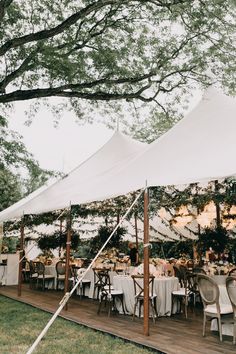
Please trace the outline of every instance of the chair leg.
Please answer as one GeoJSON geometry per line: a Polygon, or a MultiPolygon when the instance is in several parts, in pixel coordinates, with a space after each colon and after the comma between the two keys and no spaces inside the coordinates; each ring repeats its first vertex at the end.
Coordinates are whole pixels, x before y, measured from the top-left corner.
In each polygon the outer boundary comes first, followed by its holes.
{"type": "Polygon", "coordinates": [[[93,294],[93,298],[94,300],[96,288],[94,284],[93,294]]]}
{"type": "Polygon", "coordinates": [[[234,320],[233,331],[233,343],[235,346],[236,342],[236,320],[234,320]]]}
{"type": "Polygon", "coordinates": [[[141,301],[139,301],[139,319],[141,316],[141,301]]]}
{"type": "Polygon", "coordinates": [[[219,332],[220,340],[222,343],[222,329],[221,318],[218,318],[218,322],[219,332]]]}
{"type": "Polygon", "coordinates": [[[125,315],[126,313],[124,306],[124,299],[123,294],[119,296],[119,299],[121,303],[122,307],[123,314],[125,315]]]}
{"type": "Polygon", "coordinates": [[[173,306],[174,302],[173,299],[174,301],[173,297],[174,298],[172,294],[171,301],[171,314],[173,314],[173,306]]]}
{"type": "Polygon", "coordinates": [[[154,301],[154,309],[156,317],[157,318],[158,318],[157,305],[156,298],[154,301]]]}
{"type": "Polygon", "coordinates": [[[203,321],[203,336],[205,336],[206,322],[206,315],[204,311],[204,313],[203,316],[204,314],[203,321]]]}
{"type": "Polygon", "coordinates": [[[100,314],[102,302],[102,296],[99,301],[99,304],[97,314],[100,314]]]}
{"type": "Polygon", "coordinates": [[[108,317],[110,317],[112,304],[112,300],[110,299],[108,299],[108,317]]]}
{"type": "Polygon", "coordinates": [[[81,281],[79,285],[80,299],[82,299],[83,287],[83,285],[81,281]]]}
{"type": "Polygon", "coordinates": [[[154,303],[153,299],[149,299],[151,300],[151,304],[152,312],[153,321],[155,324],[155,314],[154,307],[154,303]]]}
{"type": "Polygon", "coordinates": [[[187,319],[188,314],[187,316],[188,302],[188,297],[186,296],[184,301],[185,303],[184,302],[185,308],[185,318],[187,319]]]}
{"type": "Polygon", "coordinates": [[[135,302],[133,314],[133,322],[135,318],[136,309],[137,305],[137,300],[135,300],[135,302]]]}

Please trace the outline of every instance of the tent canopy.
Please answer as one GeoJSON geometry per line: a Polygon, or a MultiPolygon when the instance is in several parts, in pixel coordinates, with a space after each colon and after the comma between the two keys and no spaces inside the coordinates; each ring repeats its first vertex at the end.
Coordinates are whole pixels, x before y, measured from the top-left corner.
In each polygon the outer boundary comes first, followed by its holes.
{"type": "Polygon", "coordinates": [[[184,118],[166,133],[143,150],[127,164],[122,166],[118,166],[108,175],[104,176],[104,179],[96,184],[93,189],[89,191],[88,199],[93,197],[95,201],[124,194],[145,187],[145,182],[149,186],[158,186],[177,185],[208,181],[214,180],[231,176],[236,175],[236,161],[235,157],[236,149],[235,139],[236,123],[236,98],[230,97],[222,94],[210,87],[206,92],[201,100],[195,108],[184,118]]]}
{"type": "Polygon", "coordinates": [[[118,131],[116,131],[107,143],[102,146],[99,150],[61,179],[49,185],[47,183],[45,186],[41,187],[29,195],[0,213],[0,222],[3,221],[15,218],[20,218],[24,214],[38,214],[44,212],[65,208],[72,204],[80,204],[76,202],[80,198],[80,194],[86,193],[84,186],[85,184],[92,187],[101,176],[107,173],[118,165],[125,163],[144,148],[147,145],[134,140],[118,131]]]}
{"type": "Polygon", "coordinates": [[[148,146],[135,142],[117,131],[105,146],[66,177],[44,191],[12,213],[7,209],[0,214],[0,221],[21,216],[23,212],[27,214],[44,212],[67,207],[71,204],[80,204],[98,200],[102,200],[120,195],[143,188],[146,183],[150,186],[159,186],[185,184],[210,180],[236,175],[236,162],[235,158],[236,146],[235,142],[236,120],[236,99],[222,94],[211,88],[204,95],[202,99],[191,112],[164,135],[148,146]]]}

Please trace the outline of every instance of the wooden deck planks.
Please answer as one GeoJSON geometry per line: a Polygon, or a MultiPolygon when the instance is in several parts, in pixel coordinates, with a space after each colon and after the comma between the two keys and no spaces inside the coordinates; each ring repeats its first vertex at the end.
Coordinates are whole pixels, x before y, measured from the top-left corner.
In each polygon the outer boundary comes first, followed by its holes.
{"type": "MultiPolygon", "coordinates": [[[[103,310],[100,315],[97,315],[97,309],[98,305],[97,301],[86,299],[80,299],[73,295],[69,302],[68,311],[62,310],[61,317],[103,332],[108,333],[133,342],[156,349],[157,351],[170,354],[236,354],[236,347],[232,343],[232,338],[224,336],[222,344],[218,336],[210,331],[210,323],[207,324],[206,338],[202,338],[202,318],[201,311],[193,313],[189,310],[189,318],[186,320],[183,315],[175,315],[171,317],[166,317],[158,318],[155,325],[150,319],[150,337],[143,336],[143,323],[142,319],[137,318],[133,322],[131,316],[126,316],[115,314],[108,318],[107,313],[103,310]]],[[[22,297],[17,297],[17,288],[13,286],[4,287],[0,287],[0,294],[31,305],[46,311],[53,313],[57,309],[59,302],[63,296],[63,292],[31,290],[27,284],[22,286],[22,297]]]]}

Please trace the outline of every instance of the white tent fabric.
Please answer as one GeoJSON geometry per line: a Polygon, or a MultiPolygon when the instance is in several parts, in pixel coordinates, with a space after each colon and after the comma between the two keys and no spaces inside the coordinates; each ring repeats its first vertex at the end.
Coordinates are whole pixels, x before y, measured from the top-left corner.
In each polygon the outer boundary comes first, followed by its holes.
{"type": "Polygon", "coordinates": [[[0,214],[0,221],[12,218],[20,217],[24,213],[40,213],[67,207],[71,204],[80,204],[98,200],[102,200],[120,195],[143,188],[146,184],[152,186],[177,185],[216,179],[236,175],[236,162],[235,158],[236,148],[235,138],[236,124],[236,99],[222,94],[211,88],[206,93],[196,107],[183,119],[165,134],[147,147],[143,147],[143,144],[135,142],[117,132],[110,141],[104,147],[65,178],[50,187],[13,212],[8,212],[8,208],[0,214]]]}
{"type": "Polygon", "coordinates": [[[134,140],[118,131],[116,131],[108,142],[90,157],[73,170],[66,176],[58,181],[49,186],[47,185],[40,188],[23,199],[6,209],[0,213],[0,221],[3,221],[18,218],[25,214],[38,214],[44,212],[65,208],[72,204],[80,204],[76,201],[80,200],[80,196],[85,194],[86,195],[89,190],[85,190],[85,185],[92,188],[98,179],[99,181],[99,176],[107,173],[118,165],[125,163],[144,148],[147,145],[134,140]]]}
{"type": "Polygon", "coordinates": [[[95,200],[99,200],[124,194],[145,187],[145,180],[148,186],[157,186],[176,185],[207,181],[228,177],[236,174],[236,161],[235,157],[236,149],[235,135],[236,127],[236,98],[230,97],[218,92],[214,89],[210,87],[196,107],[184,118],[165,134],[148,146],[137,156],[125,166],[119,166],[109,175],[104,176],[101,184],[101,180],[89,192],[88,201],[90,196],[95,200]]]}

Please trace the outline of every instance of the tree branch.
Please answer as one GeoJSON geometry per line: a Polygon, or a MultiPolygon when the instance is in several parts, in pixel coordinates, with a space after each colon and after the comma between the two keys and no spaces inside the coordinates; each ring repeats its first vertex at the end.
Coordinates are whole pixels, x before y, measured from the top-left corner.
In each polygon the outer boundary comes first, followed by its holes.
{"type": "Polygon", "coordinates": [[[29,64],[39,50],[39,46],[37,49],[30,53],[22,63],[16,70],[12,72],[4,78],[5,79],[0,82],[0,92],[4,93],[5,91],[5,89],[9,83],[13,81],[23,73],[28,70],[27,69],[29,64]]]}
{"type": "Polygon", "coordinates": [[[92,12],[100,9],[105,6],[114,4],[114,1],[110,0],[99,0],[87,6],[69,17],[64,21],[57,26],[47,30],[43,30],[33,33],[27,34],[27,35],[9,40],[3,44],[0,48],[0,56],[4,55],[8,51],[13,48],[19,47],[24,44],[40,40],[44,40],[55,36],[61,33],[81,19],[88,15],[92,12]]]}
{"type": "MultiPolygon", "coordinates": [[[[158,90],[153,96],[147,97],[142,96],[143,92],[150,88],[153,82],[151,80],[136,91],[127,93],[112,92],[112,93],[99,90],[92,92],[83,91],[83,89],[93,88],[102,84],[112,84],[116,85],[123,84],[138,83],[147,79],[150,79],[151,77],[156,75],[156,73],[149,73],[139,77],[127,78],[123,78],[110,80],[105,78],[91,82],[86,83],[70,84],[52,88],[39,89],[25,90],[17,90],[13,92],[1,95],[0,98],[0,103],[6,103],[14,101],[24,100],[28,100],[36,98],[50,97],[53,96],[70,98],[74,97],[75,98],[90,100],[95,101],[101,101],[122,100],[120,99],[129,100],[138,99],[145,102],[150,102],[156,98],[157,94],[161,91],[166,93],[170,92],[180,84],[180,82],[168,89],[160,86],[158,90]]],[[[172,72],[172,76],[177,73],[182,74],[191,70],[188,68],[181,71],[172,72]]],[[[154,82],[159,82],[159,84],[171,75],[169,74],[161,79],[154,82]]]]}
{"type": "MultiPolygon", "coordinates": [[[[10,49],[18,47],[28,43],[46,39],[51,38],[63,32],[67,29],[93,12],[101,9],[109,5],[114,6],[114,5],[118,6],[133,3],[137,3],[144,4],[151,3],[159,7],[164,7],[169,8],[170,6],[174,6],[181,3],[185,3],[190,0],[176,0],[168,2],[164,1],[140,0],[97,0],[70,16],[65,20],[58,25],[52,28],[46,30],[42,30],[37,32],[28,34],[20,37],[13,38],[5,42],[0,48],[0,57],[7,53],[10,49]]],[[[10,3],[14,0],[1,0],[5,3],[10,3]]]]}

